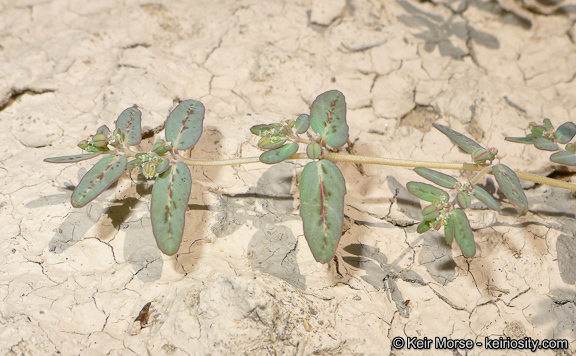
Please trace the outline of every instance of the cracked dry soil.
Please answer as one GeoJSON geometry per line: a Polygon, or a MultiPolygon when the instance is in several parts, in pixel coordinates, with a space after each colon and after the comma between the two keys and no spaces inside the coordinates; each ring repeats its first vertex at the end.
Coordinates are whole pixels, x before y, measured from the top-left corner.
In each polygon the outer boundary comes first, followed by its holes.
{"type": "MultiPolygon", "coordinates": [[[[79,152],[75,144],[103,124],[111,126],[122,109],[137,104],[143,112],[143,125],[149,134],[141,149],[146,149],[176,101],[192,98],[203,101],[207,109],[204,134],[190,155],[215,159],[260,154],[248,127],[298,116],[323,90],[338,89],[346,95],[351,136],[358,154],[410,159],[465,162],[468,158],[431,127],[431,122],[445,123],[487,145],[500,148],[500,160],[516,169],[574,181],[572,171],[550,164],[545,153],[503,141],[505,136],[521,136],[529,122],[549,117],[557,126],[576,115],[576,5],[573,1],[497,0],[337,0],[230,0],[150,1],[0,0],[0,151],[0,355],[422,355],[422,350],[392,348],[394,337],[470,339],[476,342],[499,337],[567,340],[568,348],[535,352],[544,355],[574,355],[576,348],[576,226],[574,197],[571,193],[538,185],[524,185],[531,204],[528,214],[518,218],[503,199],[504,209],[499,215],[475,204],[471,219],[479,252],[469,260],[435,233],[416,234],[420,203],[404,190],[405,183],[418,177],[407,169],[340,164],[347,182],[344,233],[334,262],[322,266],[314,261],[304,239],[298,209],[298,176],[304,162],[294,161],[270,167],[262,164],[214,168],[192,168],[193,183],[183,244],[175,257],[162,256],[154,244],[148,210],[151,185],[135,175],[126,175],[108,191],[83,209],[72,209],[68,198],[91,162],[63,165],[44,164],[42,158],[79,152]]],[[[531,350],[491,350],[477,346],[467,350],[425,350],[430,355],[528,355],[531,350]]],[[[497,197],[504,198],[489,177],[484,186],[497,197]]]]}

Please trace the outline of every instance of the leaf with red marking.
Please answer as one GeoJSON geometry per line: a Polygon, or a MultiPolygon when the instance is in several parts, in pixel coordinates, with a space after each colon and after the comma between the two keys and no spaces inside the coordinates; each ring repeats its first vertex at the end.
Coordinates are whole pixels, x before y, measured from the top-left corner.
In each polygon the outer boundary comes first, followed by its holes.
{"type": "Polygon", "coordinates": [[[97,156],[101,154],[103,152],[97,152],[95,153],[80,154],[74,155],[62,156],[46,158],[44,160],[45,162],[54,163],[72,163],[90,159],[97,156]]]}
{"type": "Polygon", "coordinates": [[[305,236],[313,255],[318,262],[325,263],[331,261],[335,254],[342,232],[343,220],[344,198],[346,192],[345,181],[341,172],[335,164],[326,160],[308,162],[302,172],[300,186],[300,212],[303,222],[305,236]]]}
{"type": "Polygon", "coordinates": [[[314,132],[322,136],[330,147],[339,147],[345,144],[348,140],[348,126],[346,120],[346,104],[344,96],[339,90],[332,90],[319,95],[312,104],[310,118],[310,124],[314,132]]]}
{"type": "Polygon", "coordinates": [[[116,122],[116,128],[120,130],[125,138],[124,137],[125,143],[129,146],[138,145],[141,141],[141,112],[135,105],[133,107],[126,109],[121,113],[116,122]]]}
{"type": "Polygon", "coordinates": [[[502,164],[492,166],[494,175],[499,186],[510,201],[519,214],[521,215],[527,212],[528,208],[528,201],[522,188],[518,177],[514,171],[507,166],[502,164]]]}
{"type": "Polygon", "coordinates": [[[83,207],[98,196],[112,184],[118,180],[126,168],[127,164],[127,158],[124,156],[106,156],[94,165],[84,176],[73,192],[71,199],[72,206],[76,208],[83,207]]]}
{"type": "Polygon", "coordinates": [[[171,142],[173,146],[179,150],[185,150],[194,146],[198,141],[202,133],[205,110],[204,106],[201,102],[194,100],[187,100],[182,102],[170,113],[165,126],[166,141],[171,142]]]}
{"type": "Polygon", "coordinates": [[[173,255],[178,251],[181,241],[184,229],[185,221],[185,215],[191,190],[191,185],[192,181],[190,171],[187,165],[179,161],[176,165],[170,166],[162,173],[158,177],[153,187],[151,205],[150,209],[152,225],[157,244],[160,250],[167,255],[173,255]]]}

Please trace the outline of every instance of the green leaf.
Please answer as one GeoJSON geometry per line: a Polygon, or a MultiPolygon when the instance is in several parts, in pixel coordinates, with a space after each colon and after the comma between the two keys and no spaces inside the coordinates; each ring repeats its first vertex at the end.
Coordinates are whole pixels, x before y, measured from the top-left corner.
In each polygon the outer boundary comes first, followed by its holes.
{"type": "Polygon", "coordinates": [[[469,208],[471,203],[471,199],[469,195],[468,194],[463,192],[459,192],[456,196],[456,201],[459,206],[463,209],[465,209],[469,208]]]}
{"type": "Polygon", "coordinates": [[[182,162],[178,162],[175,166],[171,166],[165,171],[159,175],[153,187],[150,211],[153,230],[156,241],[159,248],[164,254],[171,255],[175,254],[178,250],[180,245],[184,229],[185,221],[185,215],[191,190],[192,179],[188,166],[182,162]]]}
{"type": "Polygon", "coordinates": [[[421,199],[429,202],[433,202],[438,199],[443,202],[448,201],[449,197],[448,193],[442,190],[431,185],[425,183],[415,182],[408,182],[407,187],[408,191],[417,197],[421,199]]]}
{"type": "Polygon", "coordinates": [[[489,208],[496,211],[500,210],[500,207],[498,202],[487,192],[484,189],[477,185],[473,185],[473,195],[479,200],[483,203],[489,208]]]}
{"type": "Polygon", "coordinates": [[[97,129],[96,134],[103,134],[107,136],[110,135],[110,131],[108,127],[106,125],[102,125],[97,129]]]}
{"type": "Polygon", "coordinates": [[[250,129],[251,133],[257,136],[264,137],[264,136],[268,136],[270,132],[274,128],[270,125],[268,124],[261,124],[253,126],[250,129]]]}
{"type": "Polygon", "coordinates": [[[550,139],[549,139],[542,137],[537,137],[534,141],[534,146],[539,149],[541,150],[550,151],[557,151],[559,148],[557,144],[550,139]]]}
{"type": "Polygon", "coordinates": [[[76,208],[83,207],[98,196],[112,184],[118,180],[126,168],[127,162],[127,158],[124,156],[106,156],[94,165],[84,176],[73,192],[71,199],[72,206],[76,208]]]}
{"type": "Polygon", "coordinates": [[[308,144],[306,150],[307,156],[311,159],[317,159],[321,157],[322,151],[321,145],[315,142],[311,142],[313,143],[308,144]]]}
{"type": "Polygon", "coordinates": [[[310,126],[310,116],[307,114],[301,114],[297,119],[295,124],[295,128],[296,128],[298,134],[302,134],[306,132],[310,126]]]}
{"type": "Polygon", "coordinates": [[[432,226],[434,222],[432,221],[423,221],[418,225],[417,230],[417,232],[421,234],[431,229],[432,226]]]}
{"type": "Polygon", "coordinates": [[[195,100],[187,100],[180,103],[170,114],[165,124],[166,141],[170,142],[173,146],[179,150],[185,150],[194,146],[198,141],[202,133],[203,127],[203,122],[205,111],[204,105],[200,102],[195,100]]]}
{"type": "Polygon", "coordinates": [[[116,122],[116,128],[121,130],[124,137],[125,143],[129,146],[138,145],[141,141],[141,112],[135,105],[133,107],[126,109],[121,113],[116,122]]]}
{"type": "Polygon", "coordinates": [[[576,125],[572,122],[567,122],[559,126],[555,133],[556,140],[561,144],[565,144],[571,141],[576,135],[576,125]]]}
{"type": "Polygon", "coordinates": [[[532,127],[531,131],[532,135],[536,138],[541,137],[543,137],[544,133],[547,131],[546,127],[545,127],[541,125],[536,125],[532,127]]]}
{"type": "Polygon", "coordinates": [[[494,175],[499,186],[510,201],[519,214],[521,215],[527,212],[528,208],[528,201],[522,188],[518,177],[514,171],[505,165],[499,164],[492,167],[494,175]]]}
{"type": "Polygon", "coordinates": [[[449,214],[446,219],[446,224],[444,227],[445,237],[447,244],[451,245],[453,240],[454,240],[454,220],[452,214],[449,214]]]}
{"type": "Polygon", "coordinates": [[[512,142],[526,144],[533,144],[534,141],[536,137],[534,135],[530,134],[525,137],[506,137],[505,140],[512,142]]]}
{"type": "Polygon", "coordinates": [[[553,153],[550,157],[550,161],[557,163],[566,165],[571,166],[576,166],[576,155],[570,152],[566,151],[561,151],[553,153]]]}
{"type": "Polygon", "coordinates": [[[287,137],[283,136],[265,136],[260,139],[258,143],[258,147],[263,150],[266,150],[275,149],[282,146],[287,141],[287,137]]]}
{"type": "Polygon", "coordinates": [[[281,162],[287,159],[296,153],[298,150],[299,144],[291,142],[286,144],[282,146],[268,151],[261,154],[259,158],[261,162],[269,164],[273,164],[281,162]]]}
{"type": "Polygon", "coordinates": [[[429,205],[423,209],[422,212],[423,219],[427,221],[433,221],[437,219],[440,214],[440,213],[438,209],[439,208],[434,205],[429,205]]]}
{"type": "Polygon", "coordinates": [[[346,192],[345,181],[343,175],[335,164],[326,160],[308,162],[302,172],[300,186],[300,212],[303,222],[305,236],[313,255],[318,262],[325,263],[331,261],[335,254],[342,232],[343,220],[344,198],[346,192]]]}
{"type": "Polygon", "coordinates": [[[311,108],[310,121],[311,126],[314,132],[322,136],[330,147],[339,147],[345,144],[348,140],[348,126],[346,120],[346,104],[344,96],[339,90],[332,90],[319,95],[313,103],[311,108]]]}
{"type": "Polygon", "coordinates": [[[169,166],[170,162],[170,160],[168,159],[162,159],[162,160],[158,165],[156,168],[156,173],[159,174],[160,174],[167,170],[169,166]]]}
{"type": "Polygon", "coordinates": [[[544,119],[543,122],[544,126],[547,131],[552,131],[554,128],[551,122],[548,118],[544,119]]]}
{"type": "Polygon", "coordinates": [[[457,182],[457,179],[443,173],[430,169],[422,167],[418,167],[414,169],[415,172],[424,178],[442,187],[450,189],[454,189],[457,182]]]}
{"type": "Polygon", "coordinates": [[[141,161],[138,159],[134,159],[127,163],[127,167],[125,168],[129,169],[128,168],[132,169],[140,165],[141,161]]]}
{"type": "Polygon", "coordinates": [[[89,159],[97,156],[101,154],[103,152],[97,152],[93,153],[83,154],[71,155],[54,157],[46,158],[44,160],[45,162],[54,163],[72,163],[81,161],[89,159]]]}
{"type": "Polygon", "coordinates": [[[453,142],[466,152],[472,154],[478,149],[484,149],[481,145],[466,136],[447,127],[433,122],[433,126],[440,131],[450,138],[453,142]]]}
{"type": "Polygon", "coordinates": [[[454,229],[454,238],[460,247],[462,251],[467,257],[471,257],[475,255],[475,246],[473,233],[470,226],[468,219],[464,211],[458,208],[454,210],[452,214],[452,218],[454,229]]]}

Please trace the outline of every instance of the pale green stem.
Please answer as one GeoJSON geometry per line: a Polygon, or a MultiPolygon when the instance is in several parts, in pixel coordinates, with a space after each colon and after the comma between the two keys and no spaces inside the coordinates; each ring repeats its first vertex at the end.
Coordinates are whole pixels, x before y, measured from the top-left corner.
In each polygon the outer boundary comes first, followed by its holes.
{"type": "MultiPolygon", "coordinates": [[[[434,162],[407,160],[362,156],[335,153],[326,151],[323,158],[337,162],[345,162],[363,164],[372,164],[413,168],[420,167],[440,169],[462,170],[475,171],[485,171],[484,173],[480,172],[474,179],[475,183],[486,173],[493,174],[489,171],[492,167],[479,164],[434,162]]],[[[219,160],[200,160],[188,159],[178,155],[177,160],[192,166],[222,166],[255,163],[259,163],[259,157],[253,157],[219,160]]],[[[537,183],[558,187],[576,192],[576,185],[533,174],[520,172],[516,172],[519,178],[537,183]]],[[[298,153],[290,157],[290,159],[309,159],[305,153],[298,153]]],[[[135,153],[127,149],[122,150],[124,155],[130,157],[134,157],[135,153]]]]}
{"type": "Polygon", "coordinates": [[[473,185],[477,183],[485,174],[490,173],[491,173],[492,169],[492,167],[491,165],[483,168],[470,182],[471,185],[473,185]]]}

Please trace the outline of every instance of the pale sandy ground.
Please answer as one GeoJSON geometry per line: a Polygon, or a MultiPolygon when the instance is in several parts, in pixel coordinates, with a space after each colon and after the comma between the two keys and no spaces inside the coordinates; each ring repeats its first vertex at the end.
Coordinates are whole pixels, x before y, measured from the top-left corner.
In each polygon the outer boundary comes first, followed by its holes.
{"type": "MultiPolygon", "coordinates": [[[[73,209],[69,201],[71,191],[92,162],[56,166],[41,161],[45,157],[79,153],[75,145],[102,124],[112,126],[119,112],[136,103],[142,110],[146,129],[160,125],[179,99],[199,99],[206,105],[205,133],[191,155],[213,159],[260,154],[249,126],[291,118],[308,111],[312,100],[324,90],[339,89],[346,95],[351,135],[359,154],[411,159],[463,162],[469,159],[429,125],[436,120],[500,149],[500,161],[520,170],[548,174],[574,181],[573,175],[549,163],[545,152],[503,141],[506,135],[521,136],[529,122],[548,117],[557,125],[576,116],[575,3],[567,1],[431,1],[392,0],[276,1],[243,0],[150,2],[146,1],[0,0],[0,237],[0,355],[399,355],[425,352],[391,348],[393,337],[443,337],[475,340],[500,337],[569,340],[569,349],[536,352],[543,355],[573,355],[576,349],[576,228],[574,196],[565,191],[526,184],[531,209],[526,216],[516,217],[506,200],[500,215],[475,204],[471,217],[479,252],[475,258],[465,259],[456,245],[451,249],[437,233],[415,233],[419,210],[403,186],[417,176],[408,169],[365,166],[364,176],[354,165],[340,165],[347,180],[346,227],[335,262],[325,265],[315,263],[305,241],[298,212],[298,174],[305,161],[294,161],[271,167],[261,164],[219,168],[193,168],[193,188],[184,241],[177,256],[165,257],[155,248],[148,211],[150,187],[133,173],[85,208],[73,209]],[[147,314],[140,311],[151,301],[147,314]]],[[[529,350],[436,350],[432,344],[430,355],[527,355],[529,350]]]]}

